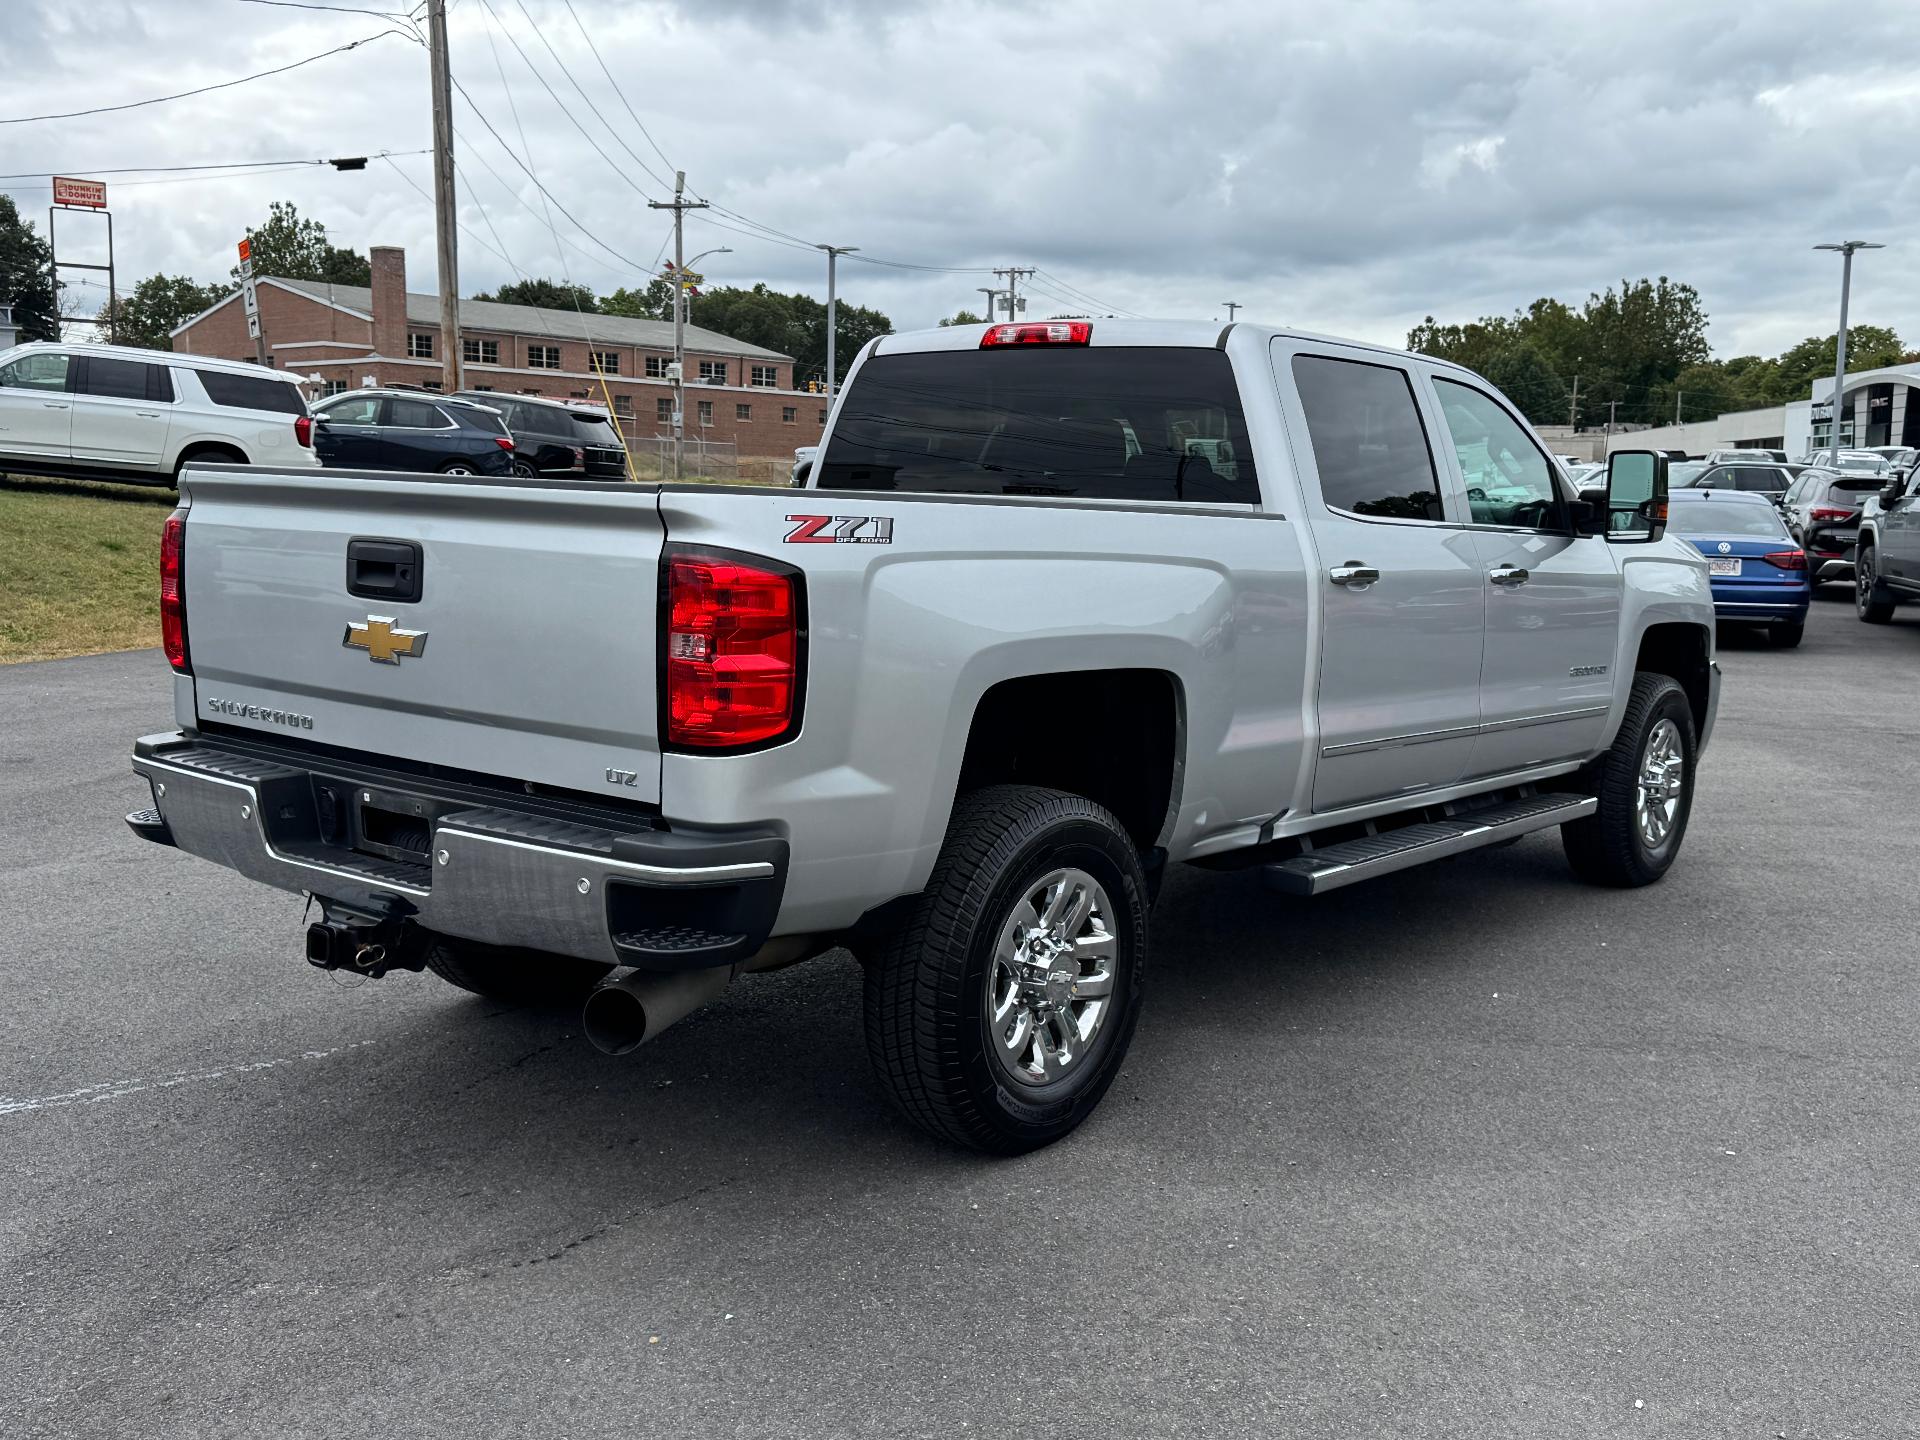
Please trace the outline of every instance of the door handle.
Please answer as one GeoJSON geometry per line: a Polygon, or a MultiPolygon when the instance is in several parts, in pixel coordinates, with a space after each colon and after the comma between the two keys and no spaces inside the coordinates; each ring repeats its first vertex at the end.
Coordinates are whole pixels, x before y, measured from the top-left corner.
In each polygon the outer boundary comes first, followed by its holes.
{"type": "Polygon", "coordinates": [[[159,418],[159,412],[136,412],[137,418],[159,418]]]}
{"type": "Polygon", "coordinates": [[[1355,561],[1349,561],[1331,568],[1328,573],[1331,582],[1342,586],[1362,588],[1378,581],[1380,577],[1377,569],[1355,561]]]}
{"type": "Polygon", "coordinates": [[[43,402],[43,408],[62,409],[69,408],[68,402],[43,402]]]}
{"type": "Polygon", "coordinates": [[[1526,568],[1515,566],[1498,566],[1488,572],[1489,582],[1495,585],[1510,588],[1525,584],[1530,578],[1530,573],[1526,568]]]}

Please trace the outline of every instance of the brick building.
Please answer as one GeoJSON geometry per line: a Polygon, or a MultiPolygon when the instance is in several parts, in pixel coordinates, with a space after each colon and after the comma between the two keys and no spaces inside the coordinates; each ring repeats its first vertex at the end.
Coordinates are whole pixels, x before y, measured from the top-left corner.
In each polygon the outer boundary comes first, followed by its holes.
{"type": "MultiPolygon", "coordinates": [[[[673,354],[672,322],[461,299],[459,308],[467,388],[611,403],[624,432],[632,440],[671,435],[671,386],[664,374],[673,354]]],[[[371,288],[260,276],[255,287],[271,364],[305,376],[320,376],[314,397],[375,382],[441,388],[438,296],[407,292],[404,250],[373,247],[371,288]]],[[[735,443],[739,456],[790,456],[794,447],[818,443],[826,416],[826,396],[794,388],[794,358],[697,327],[686,327],[686,437],[735,443]]],[[[237,292],[172,331],[174,351],[252,361],[256,351],[237,292]]]]}

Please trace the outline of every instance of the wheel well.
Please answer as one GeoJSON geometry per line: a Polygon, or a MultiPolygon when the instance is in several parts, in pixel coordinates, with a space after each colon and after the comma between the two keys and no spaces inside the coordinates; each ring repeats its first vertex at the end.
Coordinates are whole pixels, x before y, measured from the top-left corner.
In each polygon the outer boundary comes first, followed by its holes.
{"type": "Polygon", "coordinates": [[[1675,679],[1686,693],[1697,733],[1706,722],[1710,693],[1710,643],[1707,631],[1702,626],[1686,623],[1666,623],[1652,626],[1643,634],[1635,670],[1668,675],[1675,679]]]}
{"type": "Polygon", "coordinates": [[[985,693],[975,711],[958,785],[962,792],[1001,782],[1042,785],[1085,796],[1111,810],[1143,853],[1162,843],[1174,803],[1179,768],[1182,709],[1179,682],[1168,672],[1148,670],[1105,670],[1036,675],[1000,682],[985,693]]]}
{"type": "Polygon", "coordinates": [[[248,464],[248,456],[237,447],[229,444],[211,443],[196,443],[183,450],[176,463],[175,475],[187,464],[196,459],[217,460],[221,463],[248,464]]]}

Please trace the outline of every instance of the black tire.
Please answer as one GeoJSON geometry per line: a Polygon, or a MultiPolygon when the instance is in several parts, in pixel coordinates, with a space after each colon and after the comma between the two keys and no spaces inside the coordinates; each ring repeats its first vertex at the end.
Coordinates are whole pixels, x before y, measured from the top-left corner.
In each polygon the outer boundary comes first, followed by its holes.
{"type": "Polygon", "coordinates": [[[1112,814],[1084,797],[1039,787],[1003,784],[961,796],[929,884],[900,925],[874,950],[865,981],[865,1027],[870,1058],[891,1099],[908,1119],[940,1138],[987,1153],[1014,1155],[1046,1146],[1071,1132],[1094,1108],[1118,1072],[1138,1020],[1148,943],[1148,888],[1136,848],[1112,814]],[[1070,1071],[1042,1084],[1016,1078],[991,1030],[986,1009],[995,974],[995,945],[1034,886],[1062,867],[1080,870],[1106,891],[1113,947],[1112,986],[1106,1009],[1070,1071]]]}
{"type": "Polygon", "coordinates": [[[522,949],[492,946],[455,937],[435,936],[425,955],[427,967],[453,986],[499,1001],[529,1006],[582,1002],[587,992],[614,969],[613,965],[522,949]]]}
{"type": "Polygon", "coordinates": [[[513,476],[521,478],[535,478],[538,473],[529,462],[520,459],[516,459],[511,463],[510,472],[513,476]]]}
{"type": "Polygon", "coordinates": [[[1677,856],[1686,831],[1697,770],[1697,744],[1691,708],[1683,688],[1670,676],[1641,672],[1636,675],[1625,714],[1612,747],[1589,766],[1582,776],[1600,803],[1595,815],[1561,826],[1564,851],[1574,874],[1591,883],[1620,887],[1645,886],[1661,878],[1677,856]],[[1677,809],[1662,840],[1650,846],[1641,831],[1636,808],[1642,762],[1650,738],[1663,721],[1673,722],[1683,763],[1677,809]]]}
{"type": "Polygon", "coordinates": [[[1776,648],[1789,649],[1798,647],[1804,638],[1805,622],[1779,622],[1769,625],[1768,632],[1771,644],[1776,648]]]}
{"type": "Polygon", "coordinates": [[[461,461],[455,461],[441,466],[438,473],[452,475],[477,475],[478,473],[469,462],[461,461]]]}
{"type": "Polygon", "coordinates": [[[1856,612],[1859,619],[1867,623],[1884,624],[1891,620],[1895,607],[1895,601],[1877,574],[1875,551],[1873,545],[1863,544],[1857,550],[1855,561],[1855,594],[1856,612]]]}

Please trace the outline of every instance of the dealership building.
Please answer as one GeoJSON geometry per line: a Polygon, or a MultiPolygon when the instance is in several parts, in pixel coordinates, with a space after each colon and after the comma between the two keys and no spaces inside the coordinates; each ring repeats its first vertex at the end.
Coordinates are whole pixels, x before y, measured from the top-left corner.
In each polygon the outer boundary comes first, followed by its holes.
{"type": "MultiPolygon", "coordinates": [[[[458,303],[466,387],[609,405],[629,440],[671,435],[673,324],[663,321],[464,299],[458,303]]],[[[315,380],[314,398],[373,383],[440,389],[443,375],[438,296],[407,292],[404,250],[375,246],[370,252],[372,286],[360,287],[264,276],[256,278],[258,307],[269,363],[315,380]]],[[[826,395],[798,385],[793,357],[694,326],[685,327],[686,434],[689,439],[733,443],[741,456],[790,456],[793,448],[818,442],[826,419],[826,395]]],[[[174,329],[171,341],[176,352],[252,361],[257,357],[238,292],[174,329]]]]}
{"type": "MultiPolygon", "coordinates": [[[[1649,448],[1681,450],[1693,456],[1718,448],[1780,448],[1795,458],[1832,444],[1834,382],[1829,378],[1813,383],[1809,398],[1774,407],[1721,414],[1715,419],[1614,434],[1608,449],[1649,448]]],[[[1920,364],[1908,363],[1848,374],[1842,389],[1840,447],[1920,446],[1920,364]]]]}

